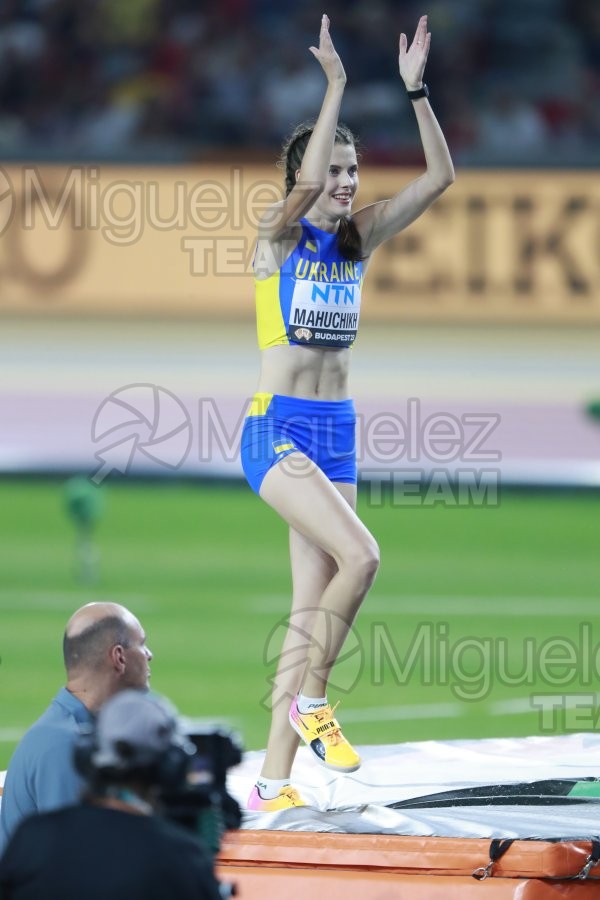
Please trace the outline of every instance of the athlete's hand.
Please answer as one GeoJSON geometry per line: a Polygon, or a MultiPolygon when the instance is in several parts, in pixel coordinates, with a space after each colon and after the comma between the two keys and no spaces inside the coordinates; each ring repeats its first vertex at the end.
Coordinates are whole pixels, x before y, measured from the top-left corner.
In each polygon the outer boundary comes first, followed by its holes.
{"type": "Polygon", "coordinates": [[[346,80],[345,72],[341,61],[335,49],[329,33],[329,27],[330,21],[327,15],[323,14],[321,25],[319,44],[318,48],[311,46],[310,50],[319,62],[323,69],[329,83],[340,83],[345,84],[346,80]]]}
{"type": "Polygon", "coordinates": [[[427,30],[427,16],[425,15],[420,18],[412,45],[407,50],[407,37],[404,33],[400,33],[399,48],[399,71],[408,91],[421,89],[424,70],[430,48],[431,34],[427,30]]]}

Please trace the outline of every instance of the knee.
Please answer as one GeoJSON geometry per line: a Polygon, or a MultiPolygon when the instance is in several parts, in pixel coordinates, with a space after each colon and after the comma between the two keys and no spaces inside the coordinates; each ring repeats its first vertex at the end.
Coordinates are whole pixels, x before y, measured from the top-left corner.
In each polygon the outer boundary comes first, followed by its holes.
{"type": "Polygon", "coordinates": [[[380,564],[380,551],[379,546],[373,537],[371,535],[368,543],[366,563],[365,566],[367,574],[369,578],[369,585],[374,580],[378,571],[380,564]]]}
{"type": "Polygon", "coordinates": [[[380,562],[380,556],[378,544],[371,535],[368,539],[363,541],[355,548],[351,555],[349,562],[355,577],[364,588],[368,589],[376,577],[380,562]]]}

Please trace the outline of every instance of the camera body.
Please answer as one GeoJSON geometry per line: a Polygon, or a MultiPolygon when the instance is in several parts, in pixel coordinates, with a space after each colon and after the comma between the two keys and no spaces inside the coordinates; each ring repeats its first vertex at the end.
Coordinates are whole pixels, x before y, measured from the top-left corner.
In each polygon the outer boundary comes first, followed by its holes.
{"type": "Polygon", "coordinates": [[[160,813],[198,835],[213,854],[218,852],[223,831],[239,828],[241,821],[241,811],[239,805],[227,792],[226,781],[228,770],[242,761],[242,749],[236,734],[218,725],[189,721],[182,722],[182,732],[187,742],[196,749],[190,757],[186,777],[177,786],[167,785],[160,790],[158,798],[160,813]]]}

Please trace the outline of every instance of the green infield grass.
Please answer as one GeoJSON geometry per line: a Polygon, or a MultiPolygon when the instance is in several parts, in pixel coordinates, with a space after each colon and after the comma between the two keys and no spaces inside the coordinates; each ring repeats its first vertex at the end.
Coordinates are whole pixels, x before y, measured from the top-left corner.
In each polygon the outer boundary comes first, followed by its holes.
{"type": "MultiPolygon", "coordinates": [[[[465,737],[517,736],[591,730],[596,727],[600,632],[596,611],[600,581],[598,538],[600,493],[501,491],[497,504],[458,506],[448,503],[396,504],[388,497],[376,503],[365,486],[359,496],[359,513],[381,544],[381,569],[345,647],[344,660],[334,669],[330,697],[341,702],[338,714],[353,742],[359,745],[465,737]]],[[[245,485],[183,481],[109,483],[102,491],[106,505],[95,535],[100,557],[100,578],[92,586],[79,585],[75,576],[74,528],[65,511],[65,481],[41,479],[0,481],[0,768],[5,768],[18,736],[43,710],[64,679],[60,645],[65,622],[75,608],[91,600],[110,599],[128,606],[141,620],[154,653],[152,685],[187,715],[226,722],[238,730],[247,749],[263,748],[267,736],[269,682],[288,611],[290,590],[286,527],[245,485]]]]}

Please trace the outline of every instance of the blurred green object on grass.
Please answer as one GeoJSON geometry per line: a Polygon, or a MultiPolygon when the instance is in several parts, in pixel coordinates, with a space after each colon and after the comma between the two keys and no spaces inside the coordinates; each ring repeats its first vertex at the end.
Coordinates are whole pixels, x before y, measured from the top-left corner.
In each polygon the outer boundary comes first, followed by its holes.
{"type": "Polygon", "coordinates": [[[99,552],[93,540],[93,532],[102,514],[104,507],[104,497],[101,489],[84,476],[74,476],[67,481],[65,486],[66,506],[69,514],[75,525],[76,531],[75,558],[75,569],[76,577],[82,584],[95,584],[99,578],[99,552]]]}

